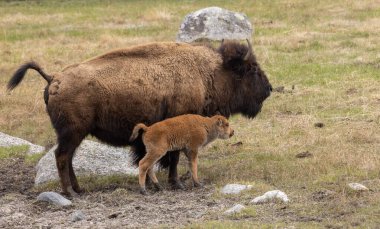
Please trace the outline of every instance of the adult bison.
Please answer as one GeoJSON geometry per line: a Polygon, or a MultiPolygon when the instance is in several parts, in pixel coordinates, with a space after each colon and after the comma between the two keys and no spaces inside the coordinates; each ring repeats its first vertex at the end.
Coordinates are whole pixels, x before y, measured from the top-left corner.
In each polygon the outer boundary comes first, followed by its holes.
{"type": "MultiPolygon", "coordinates": [[[[82,191],[77,181],[72,164],[72,159],[76,149],[88,134],[95,136],[102,141],[115,146],[132,145],[132,150],[138,161],[144,156],[145,150],[139,138],[133,143],[127,142],[136,123],[152,124],[163,119],[188,113],[210,116],[218,113],[228,117],[232,114],[241,113],[250,118],[254,118],[261,109],[263,102],[270,94],[272,88],[265,74],[258,64],[248,40],[248,46],[235,42],[225,42],[217,49],[203,45],[192,45],[184,43],[152,43],[113,51],[78,64],[71,65],[56,73],[50,74],[45,73],[38,64],[31,62],[22,65],[15,73],[8,84],[8,89],[12,90],[20,83],[29,68],[36,70],[48,83],[44,92],[44,98],[49,116],[57,134],[58,146],[55,152],[56,162],[63,192],[67,194],[75,194],[82,191]]],[[[165,167],[169,167],[169,182],[176,187],[182,187],[178,181],[177,166],[180,152],[171,152],[161,159],[160,163],[165,167]]]]}

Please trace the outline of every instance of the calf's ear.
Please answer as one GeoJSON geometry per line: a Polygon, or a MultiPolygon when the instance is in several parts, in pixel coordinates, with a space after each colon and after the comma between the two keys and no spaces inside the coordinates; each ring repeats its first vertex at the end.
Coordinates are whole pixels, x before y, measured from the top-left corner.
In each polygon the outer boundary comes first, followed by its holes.
{"type": "Polygon", "coordinates": [[[217,118],[217,124],[218,126],[222,126],[223,124],[223,120],[221,118],[217,118]]]}

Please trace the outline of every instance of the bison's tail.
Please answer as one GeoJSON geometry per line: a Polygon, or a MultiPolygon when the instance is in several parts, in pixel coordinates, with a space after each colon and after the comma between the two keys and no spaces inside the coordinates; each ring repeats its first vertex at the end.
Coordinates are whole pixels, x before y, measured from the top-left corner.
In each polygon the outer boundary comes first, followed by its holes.
{"type": "Polygon", "coordinates": [[[133,160],[133,164],[138,166],[141,159],[143,159],[146,154],[146,149],[142,139],[142,134],[138,134],[137,138],[132,142],[130,143],[131,145],[131,152],[133,160]]]}
{"type": "Polygon", "coordinates": [[[141,128],[144,132],[146,131],[148,127],[145,125],[141,123],[140,123],[138,124],[137,124],[134,128],[130,137],[129,141],[132,142],[137,139],[138,135],[139,136],[141,128]]]}
{"type": "Polygon", "coordinates": [[[18,69],[14,74],[8,83],[7,88],[8,90],[12,90],[21,82],[24,77],[27,70],[29,69],[33,69],[36,70],[49,84],[52,80],[52,77],[44,72],[40,66],[37,63],[33,62],[27,62],[18,68],[18,69]]]}

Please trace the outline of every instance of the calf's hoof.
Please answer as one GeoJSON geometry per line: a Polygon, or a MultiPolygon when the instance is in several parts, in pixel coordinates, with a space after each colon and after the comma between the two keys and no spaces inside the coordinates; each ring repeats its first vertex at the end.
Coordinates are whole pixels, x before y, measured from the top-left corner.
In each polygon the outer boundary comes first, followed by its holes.
{"type": "Polygon", "coordinates": [[[176,190],[183,190],[185,189],[184,185],[179,181],[178,180],[174,181],[170,181],[171,189],[176,190]]]}
{"type": "Polygon", "coordinates": [[[156,192],[161,191],[163,190],[162,186],[158,183],[154,183],[154,189],[156,192]]]}
{"type": "Polygon", "coordinates": [[[145,188],[140,188],[140,194],[145,195],[145,196],[148,195],[148,194],[145,188]]]}

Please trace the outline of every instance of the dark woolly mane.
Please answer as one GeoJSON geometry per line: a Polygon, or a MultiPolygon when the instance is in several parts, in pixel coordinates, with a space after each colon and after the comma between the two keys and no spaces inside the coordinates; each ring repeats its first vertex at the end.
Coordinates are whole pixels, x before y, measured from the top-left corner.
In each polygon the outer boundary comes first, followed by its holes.
{"type": "Polygon", "coordinates": [[[241,77],[245,75],[251,70],[257,66],[256,58],[252,52],[248,59],[249,60],[244,60],[244,58],[249,50],[249,47],[246,45],[231,41],[227,41],[222,43],[222,44],[217,51],[221,54],[223,61],[223,67],[228,70],[230,70],[234,72],[241,77]]]}

